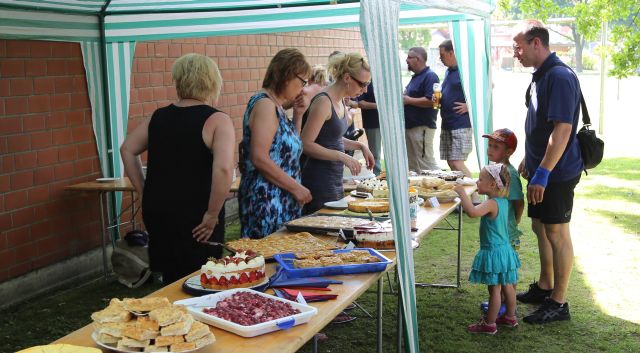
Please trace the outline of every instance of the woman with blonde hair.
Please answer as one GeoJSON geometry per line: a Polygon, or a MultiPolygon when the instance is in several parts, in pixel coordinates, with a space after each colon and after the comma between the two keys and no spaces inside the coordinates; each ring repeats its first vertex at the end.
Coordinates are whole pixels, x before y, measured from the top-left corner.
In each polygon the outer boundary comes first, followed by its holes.
{"type": "Polygon", "coordinates": [[[311,200],[311,194],[308,189],[300,184],[300,159],[302,147],[296,122],[286,116],[283,105],[292,103],[306,85],[311,69],[304,56],[298,49],[288,48],[280,51],[273,57],[267,69],[261,90],[250,98],[243,119],[243,138],[240,144],[240,169],[242,177],[238,194],[242,237],[261,238],[274,232],[285,223],[300,216],[303,205],[311,200]]]}
{"type": "Polygon", "coordinates": [[[345,153],[345,150],[361,150],[366,161],[368,169],[372,169],[374,164],[374,158],[367,146],[360,142],[349,140],[343,137],[349,124],[347,110],[343,99],[356,97],[366,91],[371,78],[369,63],[358,53],[341,53],[331,57],[328,67],[328,71],[335,81],[329,86],[318,93],[312,100],[308,109],[303,116],[305,124],[302,130],[301,137],[304,147],[304,153],[307,157],[302,172],[302,184],[309,189],[313,198],[312,202],[306,205],[303,213],[309,214],[323,207],[325,202],[338,200],[343,198],[344,194],[342,182],[344,165],[348,167],[353,175],[359,174],[361,169],[359,161],[345,153]]]}
{"type": "Polygon", "coordinates": [[[220,257],[222,249],[201,243],[209,239],[224,243],[224,205],[232,180],[235,138],[233,125],[228,115],[212,107],[209,103],[216,103],[222,84],[221,76],[215,61],[205,56],[193,53],[178,58],[171,69],[179,101],[154,112],[151,118],[146,120],[127,136],[120,149],[125,171],[142,200],[142,214],[145,225],[150,235],[149,250],[151,270],[162,273],[164,283],[170,283],[196,270],[211,257],[220,257]],[[143,173],[139,155],[148,150],[146,179],[143,173]]]}

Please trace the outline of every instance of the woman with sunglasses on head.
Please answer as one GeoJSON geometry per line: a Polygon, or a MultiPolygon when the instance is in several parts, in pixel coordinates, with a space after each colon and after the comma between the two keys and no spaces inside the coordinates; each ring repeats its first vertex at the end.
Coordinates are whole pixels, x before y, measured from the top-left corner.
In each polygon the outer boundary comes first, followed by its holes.
{"type": "Polygon", "coordinates": [[[300,183],[300,157],[302,153],[302,144],[295,121],[286,116],[284,106],[290,106],[306,85],[311,69],[304,56],[298,49],[288,48],[280,51],[273,57],[267,69],[261,90],[250,98],[243,119],[243,138],[239,148],[239,164],[242,177],[238,194],[242,237],[261,238],[274,232],[285,223],[300,216],[303,205],[311,200],[311,192],[300,183]]]}
{"type": "Polygon", "coordinates": [[[366,91],[371,78],[369,63],[358,53],[342,53],[331,57],[328,66],[328,70],[334,81],[331,85],[319,92],[312,100],[308,109],[303,116],[304,125],[302,129],[301,137],[304,148],[304,153],[307,157],[304,163],[302,171],[302,184],[310,190],[313,198],[311,202],[305,205],[303,213],[308,214],[312,213],[323,207],[325,202],[338,200],[344,197],[343,187],[342,183],[344,166],[348,167],[353,175],[359,175],[361,168],[359,161],[345,153],[345,150],[361,150],[366,160],[368,170],[372,169],[374,164],[374,157],[366,145],[360,142],[346,139],[343,136],[348,127],[347,108],[344,104],[344,98],[354,98],[366,91]]]}

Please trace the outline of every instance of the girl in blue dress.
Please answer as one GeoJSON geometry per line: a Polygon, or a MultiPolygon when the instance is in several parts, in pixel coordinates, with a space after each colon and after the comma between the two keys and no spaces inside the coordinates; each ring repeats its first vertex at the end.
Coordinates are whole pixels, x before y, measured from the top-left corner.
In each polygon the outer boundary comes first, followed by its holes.
{"type": "Polygon", "coordinates": [[[239,166],[242,175],[238,193],[242,237],[261,238],[273,233],[287,222],[300,217],[303,205],[311,200],[311,192],[301,184],[300,161],[302,146],[296,121],[288,118],[282,106],[294,101],[306,85],[311,69],[304,56],[298,49],[288,48],[280,51],[273,57],[266,71],[262,89],[250,98],[243,119],[243,137],[239,147],[239,166]]]}
{"type": "Polygon", "coordinates": [[[508,227],[509,203],[507,199],[510,179],[509,172],[506,166],[500,163],[485,166],[481,171],[477,183],[477,190],[479,194],[487,195],[488,199],[475,207],[461,184],[453,188],[461,198],[462,207],[469,217],[481,217],[480,228],[480,249],[474,259],[469,279],[472,283],[480,283],[488,285],[489,299],[489,305],[487,313],[479,322],[468,326],[468,332],[475,333],[496,334],[498,325],[504,325],[514,327],[518,325],[516,314],[516,301],[514,285],[518,282],[518,270],[520,266],[518,255],[510,244],[508,227]],[[501,290],[504,294],[507,309],[505,315],[497,316],[501,305],[501,290]]]}

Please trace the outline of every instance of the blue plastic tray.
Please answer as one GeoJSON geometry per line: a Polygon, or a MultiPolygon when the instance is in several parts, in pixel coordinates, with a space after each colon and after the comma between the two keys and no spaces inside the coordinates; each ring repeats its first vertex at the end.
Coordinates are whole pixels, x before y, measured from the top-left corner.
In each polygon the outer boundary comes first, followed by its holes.
{"type": "Polygon", "coordinates": [[[354,248],[356,249],[345,250],[334,250],[335,253],[340,253],[349,252],[352,250],[366,250],[372,255],[377,257],[382,261],[375,263],[359,264],[355,264],[310,268],[302,268],[298,269],[293,267],[293,261],[295,257],[294,253],[289,253],[275,254],[274,258],[282,267],[289,277],[294,278],[313,277],[335,275],[343,275],[372,272],[380,272],[385,270],[388,264],[393,262],[377,251],[370,248],[354,248]]]}

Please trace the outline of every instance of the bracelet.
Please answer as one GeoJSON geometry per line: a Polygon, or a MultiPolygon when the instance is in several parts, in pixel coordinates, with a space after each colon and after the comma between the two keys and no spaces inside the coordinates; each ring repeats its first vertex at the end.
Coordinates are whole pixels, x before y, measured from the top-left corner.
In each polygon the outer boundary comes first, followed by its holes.
{"type": "Polygon", "coordinates": [[[548,179],[551,171],[539,166],[531,179],[529,183],[531,185],[540,185],[544,187],[546,187],[548,183],[548,179]]]}

